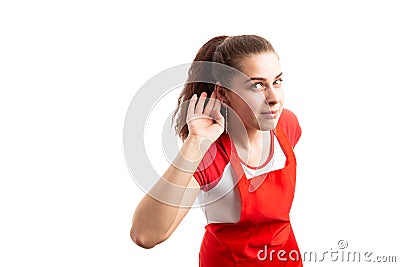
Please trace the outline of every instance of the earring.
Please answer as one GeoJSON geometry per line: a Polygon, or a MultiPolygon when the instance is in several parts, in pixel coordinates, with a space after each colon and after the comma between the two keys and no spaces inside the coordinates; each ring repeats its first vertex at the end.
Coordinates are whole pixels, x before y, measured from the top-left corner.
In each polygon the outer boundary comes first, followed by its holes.
{"type": "Polygon", "coordinates": [[[228,125],[228,107],[226,104],[225,113],[225,133],[228,133],[227,129],[228,125]]]}

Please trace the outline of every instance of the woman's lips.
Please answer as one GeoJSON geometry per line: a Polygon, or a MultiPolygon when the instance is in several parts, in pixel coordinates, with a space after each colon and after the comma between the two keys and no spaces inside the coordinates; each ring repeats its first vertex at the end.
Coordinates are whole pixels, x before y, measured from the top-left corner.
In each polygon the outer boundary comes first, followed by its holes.
{"type": "Polygon", "coordinates": [[[275,119],[277,117],[278,113],[278,111],[270,111],[266,112],[262,112],[261,115],[266,118],[275,119]]]}

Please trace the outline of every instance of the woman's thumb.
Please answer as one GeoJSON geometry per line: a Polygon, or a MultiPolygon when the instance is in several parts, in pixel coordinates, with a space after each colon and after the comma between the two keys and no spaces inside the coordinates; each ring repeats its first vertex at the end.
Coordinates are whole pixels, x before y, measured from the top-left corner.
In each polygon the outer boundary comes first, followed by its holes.
{"type": "Polygon", "coordinates": [[[216,121],[222,125],[224,125],[224,118],[220,112],[219,110],[214,110],[213,112],[213,116],[216,121]]]}

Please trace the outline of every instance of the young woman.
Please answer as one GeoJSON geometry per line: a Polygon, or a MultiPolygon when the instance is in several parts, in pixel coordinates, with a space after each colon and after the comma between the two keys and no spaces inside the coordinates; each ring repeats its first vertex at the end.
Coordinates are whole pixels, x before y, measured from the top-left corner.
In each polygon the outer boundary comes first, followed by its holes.
{"type": "Polygon", "coordinates": [[[174,162],[139,204],[134,214],[131,235],[134,242],[140,246],[150,248],[167,239],[179,224],[196,198],[200,201],[208,222],[200,251],[200,266],[206,267],[251,266],[302,266],[302,260],[290,222],[289,213],[294,195],[296,176],[296,161],[293,149],[301,135],[301,129],[295,115],[290,111],[283,108],[284,101],[282,81],[282,72],[278,56],[270,43],[262,37],[251,35],[231,36],[220,36],[209,40],[197,53],[189,73],[188,81],[195,81],[186,83],[180,96],[176,113],[176,130],[183,142],[180,152],[174,162]],[[195,82],[201,76],[212,77],[210,82],[195,82]],[[203,62],[213,63],[216,67],[207,65],[197,64],[203,62]],[[221,66],[227,66],[227,71],[222,70],[221,66]],[[229,68],[238,71],[232,73],[229,68]]]}

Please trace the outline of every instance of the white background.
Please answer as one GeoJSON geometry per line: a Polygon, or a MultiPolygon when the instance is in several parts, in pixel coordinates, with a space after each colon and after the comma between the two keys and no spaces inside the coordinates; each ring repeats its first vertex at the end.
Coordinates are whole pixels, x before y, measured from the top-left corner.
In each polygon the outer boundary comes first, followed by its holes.
{"type": "MultiPolygon", "coordinates": [[[[200,1],[196,3],[172,1],[73,1],[1,1],[0,9],[0,266],[197,266],[199,248],[206,220],[200,209],[192,209],[170,239],[148,251],[136,246],[129,237],[132,215],[144,193],[134,183],[124,162],[122,137],[125,114],[134,94],[148,79],[169,67],[190,62],[203,43],[216,35],[257,34],[270,40],[280,55],[285,76],[286,106],[297,114],[303,130],[303,135],[296,149],[298,160],[298,182],[291,214],[294,230],[301,250],[319,252],[336,250],[338,240],[348,240],[350,251],[372,251],[376,255],[396,255],[399,262],[398,241],[400,237],[398,210],[398,153],[400,146],[398,121],[400,42],[398,36],[398,1],[200,1]]],[[[326,260],[325,266],[341,265],[326,260]]],[[[174,99],[169,103],[172,110],[176,103],[174,99]]],[[[309,267],[317,263],[304,263],[309,267]]]]}

